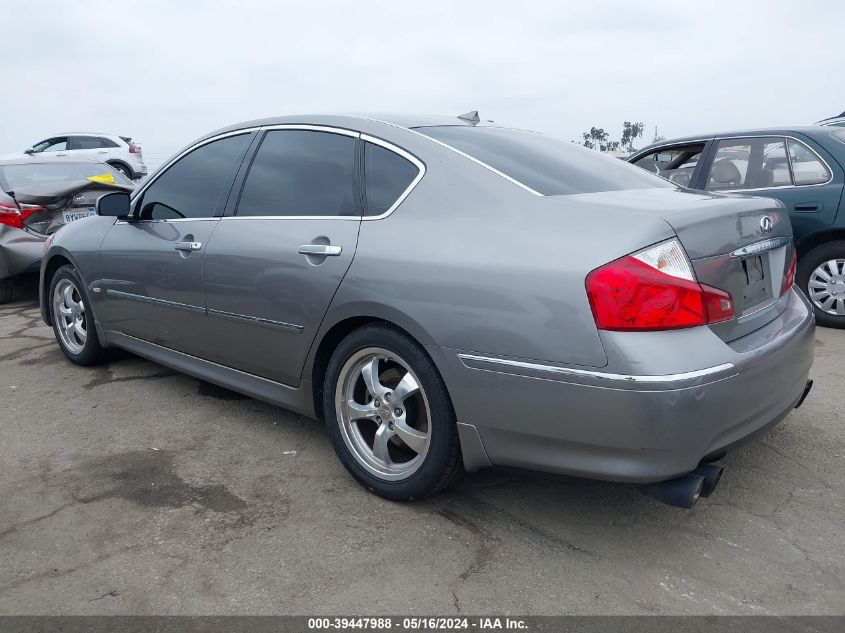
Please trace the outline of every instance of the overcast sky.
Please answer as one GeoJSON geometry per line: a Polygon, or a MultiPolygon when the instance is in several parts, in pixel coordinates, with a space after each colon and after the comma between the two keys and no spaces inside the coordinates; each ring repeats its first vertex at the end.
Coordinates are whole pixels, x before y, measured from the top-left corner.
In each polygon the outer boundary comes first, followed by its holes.
{"type": "Polygon", "coordinates": [[[181,0],[91,1],[3,0],[1,7],[3,96],[0,100],[0,153],[21,150],[52,134],[65,131],[99,131],[133,136],[153,161],[208,131],[250,118],[296,113],[386,111],[455,114],[477,108],[483,118],[575,139],[593,124],[619,136],[622,120],[644,121],[649,141],[656,125],[665,137],[735,128],[808,123],[845,111],[845,4],[844,0],[662,2],[400,1],[215,1],[181,0]]]}

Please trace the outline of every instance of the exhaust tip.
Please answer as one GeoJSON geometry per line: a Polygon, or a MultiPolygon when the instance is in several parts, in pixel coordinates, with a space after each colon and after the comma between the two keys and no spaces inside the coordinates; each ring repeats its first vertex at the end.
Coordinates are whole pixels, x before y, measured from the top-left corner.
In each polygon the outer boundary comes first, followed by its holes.
{"type": "Polygon", "coordinates": [[[691,473],[674,479],[643,485],[638,488],[641,492],[657,500],[672,506],[688,509],[694,505],[702,495],[705,483],[705,476],[695,473],[691,473]]]}
{"type": "Polygon", "coordinates": [[[699,465],[693,473],[704,477],[704,484],[701,492],[701,496],[708,497],[714,492],[721,478],[724,471],[724,467],[720,465],[708,463],[699,465]]]}

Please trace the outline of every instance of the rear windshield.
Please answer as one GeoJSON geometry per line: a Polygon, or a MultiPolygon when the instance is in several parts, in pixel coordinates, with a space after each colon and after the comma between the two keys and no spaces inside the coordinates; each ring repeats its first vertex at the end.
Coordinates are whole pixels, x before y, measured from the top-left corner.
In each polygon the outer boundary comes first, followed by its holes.
{"type": "Polygon", "coordinates": [[[133,184],[126,177],[108,165],[99,163],[24,163],[0,165],[0,172],[2,176],[3,188],[9,191],[33,186],[63,182],[72,182],[106,174],[111,175],[117,184],[126,185],[133,184]]]}
{"type": "Polygon", "coordinates": [[[561,195],[648,188],[672,188],[673,185],[620,159],[602,155],[597,151],[588,149],[538,133],[506,128],[458,126],[433,126],[416,128],[418,132],[451,146],[492,167],[519,182],[544,195],[561,195]]]}

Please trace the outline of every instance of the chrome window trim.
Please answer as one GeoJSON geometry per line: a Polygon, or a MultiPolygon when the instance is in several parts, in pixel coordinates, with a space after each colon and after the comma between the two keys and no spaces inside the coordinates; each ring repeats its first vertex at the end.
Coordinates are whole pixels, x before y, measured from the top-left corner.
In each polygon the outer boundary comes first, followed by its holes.
{"type": "Polygon", "coordinates": [[[276,124],[274,125],[269,125],[258,128],[262,131],[285,130],[299,130],[334,133],[355,138],[359,138],[361,134],[360,132],[340,127],[310,124],[276,124]]]}
{"type": "MultiPolygon", "coordinates": [[[[717,143],[716,151],[718,152],[718,144],[722,141],[764,138],[771,138],[788,139],[799,143],[814,155],[825,167],[829,174],[829,179],[822,183],[816,183],[800,185],[793,184],[789,185],[781,185],[769,187],[760,187],[744,189],[707,189],[705,184],[705,191],[709,191],[717,193],[733,193],[744,194],[751,191],[763,191],[812,187],[829,185],[834,179],[834,173],[828,162],[804,141],[796,137],[789,135],[776,135],[752,135],[721,138],[717,137],[713,140],[717,143]]],[[[784,143],[787,157],[791,165],[791,157],[788,150],[788,144],[784,143]]],[[[714,159],[710,164],[711,168],[715,161],[715,154],[714,159]]],[[[709,179],[709,169],[707,176],[709,179]]]]}
{"type": "MultiPolygon", "coordinates": [[[[426,167],[424,163],[411,153],[394,144],[368,134],[362,133],[360,137],[362,141],[368,142],[377,145],[394,153],[407,160],[417,167],[418,173],[405,190],[394,202],[388,209],[379,215],[371,216],[363,215],[363,221],[370,221],[383,219],[391,215],[396,208],[403,202],[422,179],[426,172],[426,167]]],[[[364,166],[364,184],[366,188],[366,169],[364,166]]]]}
{"type": "Polygon", "coordinates": [[[543,194],[474,157],[450,145],[419,132],[414,129],[378,119],[356,115],[349,115],[349,116],[394,127],[416,135],[441,146],[470,160],[475,163],[536,196],[545,197],[543,194]]]}
{"type": "MultiPolygon", "coordinates": [[[[250,127],[224,133],[200,141],[192,145],[173,157],[160,167],[154,175],[130,196],[130,205],[134,204],[135,200],[142,194],[159,178],[176,162],[186,155],[199,148],[212,142],[225,138],[254,132],[260,130],[260,127],[250,127]]],[[[191,218],[167,220],[161,221],[176,221],[190,219],[219,219],[219,216],[210,216],[207,218],[191,218]]]]}
{"type": "Polygon", "coordinates": [[[726,363],[711,367],[681,373],[660,375],[638,375],[620,374],[556,366],[462,353],[458,353],[458,357],[465,366],[471,369],[481,369],[466,363],[479,362],[532,371],[557,375],[566,375],[593,378],[616,382],[633,383],[668,383],[696,379],[732,370],[736,367],[731,363],[726,363]]]}

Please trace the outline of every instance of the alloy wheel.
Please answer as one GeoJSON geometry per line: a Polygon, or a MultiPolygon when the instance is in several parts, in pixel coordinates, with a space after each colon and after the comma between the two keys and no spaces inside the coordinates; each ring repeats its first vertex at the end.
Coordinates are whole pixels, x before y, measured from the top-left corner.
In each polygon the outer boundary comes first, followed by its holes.
{"type": "Polygon", "coordinates": [[[423,465],[431,443],[431,415],[427,398],[418,378],[408,363],[396,354],[382,348],[370,347],[358,351],[347,360],[339,375],[335,391],[335,401],[337,418],[343,440],[358,463],[370,473],[383,480],[398,481],[408,478],[423,465]]]}
{"type": "Polygon", "coordinates": [[[84,302],[78,289],[73,282],[67,279],[61,279],[55,286],[52,303],[53,311],[53,317],[56,321],[58,333],[62,343],[68,351],[74,354],[80,354],[85,346],[87,338],[87,321],[84,302]]]}

